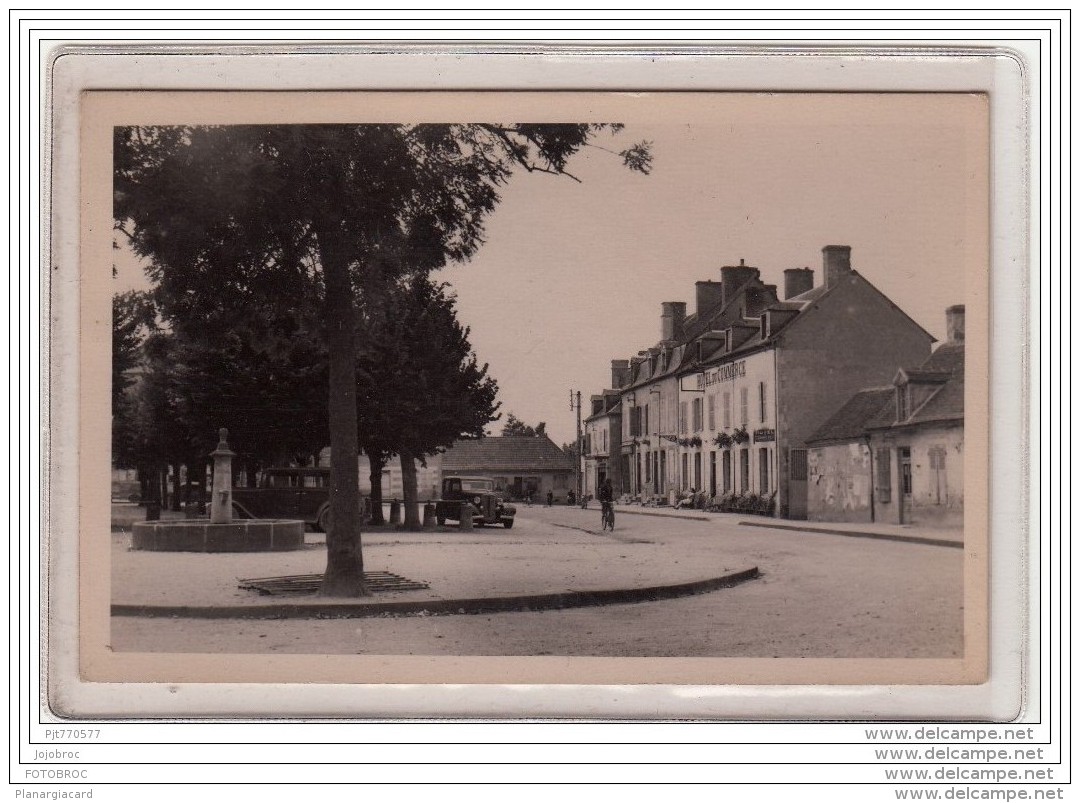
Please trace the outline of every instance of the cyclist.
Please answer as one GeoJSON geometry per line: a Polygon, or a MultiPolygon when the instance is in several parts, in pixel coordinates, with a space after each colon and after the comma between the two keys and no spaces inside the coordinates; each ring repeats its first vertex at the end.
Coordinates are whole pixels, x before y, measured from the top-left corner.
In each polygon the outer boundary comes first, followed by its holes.
{"type": "Polygon", "coordinates": [[[612,484],[610,478],[606,478],[597,491],[597,498],[601,502],[602,510],[602,529],[610,528],[613,532],[614,526],[613,491],[612,484]]]}

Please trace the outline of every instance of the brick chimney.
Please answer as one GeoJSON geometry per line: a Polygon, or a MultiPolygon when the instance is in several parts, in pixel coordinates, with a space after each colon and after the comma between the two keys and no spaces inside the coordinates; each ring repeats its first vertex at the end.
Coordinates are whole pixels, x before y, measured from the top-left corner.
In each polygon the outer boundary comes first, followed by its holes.
{"type": "Polygon", "coordinates": [[[710,281],[695,281],[696,299],[696,313],[700,318],[707,311],[723,301],[723,286],[722,282],[710,281]]]}
{"type": "Polygon", "coordinates": [[[952,343],[962,343],[965,339],[965,305],[954,305],[946,309],[946,324],[947,342],[952,343]]]}
{"type": "Polygon", "coordinates": [[[661,327],[661,341],[674,341],[680,339],[682,335],[683,325],[686,315],[686,302],[662,302],[661,327]]]}
{"type": "Polygon", "coordinates": [[[624,387],[629,384],[630,370],[630,360],[611,360],[611,388],[616,389],[624,387]]]}
{"type": "Polygon", "coordinates": [[[814,284],[814,273],[812,269],[806,267],[802,268],[793,268],[784,270],[784,299],[786,300],[803,293],[813,288],[814,284]]]}
{"type": "Polygon", "coordinates": [[[747,283],[759,277],[759,271],[755,268],[746,266],[744,260],[740,260],[740,264],[736,266],[721,266],[721,276],[724,305],[728,304],[733,299],[740,288],[747,283]]]}
{"type": "Polygon", "coordinates": [[[851,272],[851,247],[844,245],[827,245],[822,249],[823,255],[823,267],[824,283],[826,287],[833,287],[847,275],[851,272]]]}

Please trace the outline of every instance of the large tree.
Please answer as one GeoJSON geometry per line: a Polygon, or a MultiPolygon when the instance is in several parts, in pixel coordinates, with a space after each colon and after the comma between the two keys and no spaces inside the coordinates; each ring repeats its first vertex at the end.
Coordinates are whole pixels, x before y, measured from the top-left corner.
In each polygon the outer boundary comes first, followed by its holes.
{"type": "Polygon", "coordinates": [[[418,276],[399,284],[384,306],[388,313],[375,350],[361,361],[361,373],[369,376],[382,396],[390,401],[393,419],[387,424],[393,438],[392,450],[398,454],[402,470],[406,528],[419,527],[416,466],[463,437],[482,437],[485,426],[496,418],[498,384],[487,375],[488,365],[480,364],[469,343],[469,330],[456,319],[455,300],[444,285],[434,283],[425,276],[418,276]]]}
{"type": "MultiPolygon", "coordinates": [[[[566,174],[568,160],[606,126],[592,124],[336,125],[117,127],[114,136],[114,217],[137,253],[151,260],[150,276],[165,291],[164,315],[177,319],[208,308],[226,311],[248,305],[289,303],[315,294],[320,300],[329,362],[328,414],[331,449],[331,513],[334,525],[327,538],[327,564],[321,594],[354,596],[364,592],[358,490],[354,291],[383,247],[408,255],[400,264],[426,271],[471,256],[482,242],[484,220],[500,200],[498,192],[518,166],[530,172],[566,174]]],[[[648,173],[649,153],[643,144],[620,152],[629,168],[648,173]]]]}

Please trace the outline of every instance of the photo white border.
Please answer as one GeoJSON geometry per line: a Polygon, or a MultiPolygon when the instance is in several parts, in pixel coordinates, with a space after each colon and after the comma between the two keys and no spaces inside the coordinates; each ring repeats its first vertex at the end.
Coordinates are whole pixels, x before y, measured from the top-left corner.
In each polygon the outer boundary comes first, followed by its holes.
{"type": "MultiPolygon", "coordinates": [[[[885,52],[843,47],[821,56],[819,48],[742,49],[559,50],[482,47],[483,55],[465,48],[395,47],[395,53],[314,53],[301,47],[239,55],[200,54],[200,48],[144,48],[145,57],[59,50],[51,61],[54,221],[51,264],[55,265],[51,339],[54,377],[70,378],[78,316],[77,284],[64,274],[77,265],[78,96],[86,88],[348,89],[533,89],[869,91],[978,91],[991,93],[993,156],[993,248],[991,312],[995,333],[1012,348],[992,347],[993,407],[991,445],[1025,441],[1028,382],[1020,372],[1031,356],[1033,328],[1015,299],[1031,293],[1025,273],[1009,267],[1029,264],[1029,223],[1014,199],[1031,196],[1026,152],[1032,84],[1038,59],[1018,45],[1014,50],[952,47],[945,53],[911,50],[885,52]],[[288,59],[292,73],[273,67],[288,59]],[[845,56],[842,70],[834,56],[845,56]]],[[[51,644],[50,698],[57,709],[81,716],[267,716],[266,699],[273,699],[273,717],[525,717],[705,719],[1014,719],[1022,713],[1024,657],[1038,654],[1025,639],[1039,631],[1027,625],[1026,583],[1017,581],[1029,567],[1024,511],[995,509],[992,524],[991,682],[977,686],[823,687],[819,686],[631,687],[552,686],[430,687],[318,685],[88,684],[78,680],[73,651],[63,647],[76,639],[73,571],[75,556],[69,541],[52,541],[49,552],[52,596],[48,621],[51,644]]],[[[56,411],[51,421],[50,532],[77,532],[77,509],[63,493],[75,487],[77,423],[56,411]]],[[[1019,462],[994,467],[992,498],[1016,500],[1015,488],[1027,486],[1026,466],[1019,462]]]]}

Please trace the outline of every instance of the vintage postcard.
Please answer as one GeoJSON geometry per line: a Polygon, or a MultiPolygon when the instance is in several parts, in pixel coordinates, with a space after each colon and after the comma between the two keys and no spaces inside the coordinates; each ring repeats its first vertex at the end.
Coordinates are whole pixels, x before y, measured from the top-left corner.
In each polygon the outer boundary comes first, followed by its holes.
{"type": "MultiPolygon", "coordinates": [[[[75,171],[56,186],[76,188],[79,215],[54,222],[56,242],[78,245],[74,284],[56,290],[53,337],[78,343],[67,364],[78,369],[53,452],[77,457],[77,517],[51,540],[51,595],[78,622],[51,637],[78,684],[156,684],[382,686],[388,696],[364,710],[413,715],[449,709],[392,697],[403,689],[576,689],[547,708],[526,694],[469,710],[578,716],[596,712],[588,689],[673,689],[902,687],[957,691],[989,682],[992,646],[990,402],[994,109],[986,92],[582,91],[83,91],[78,94],[75,171]]],[[[829,718],[829,700],[808,692],[808,715],[829,718]]],[[[191,708],[208,714],[232,709],[222,695],[191,708]]],[[[738,716],[768,713],[740,700],[738,716]]]]}

